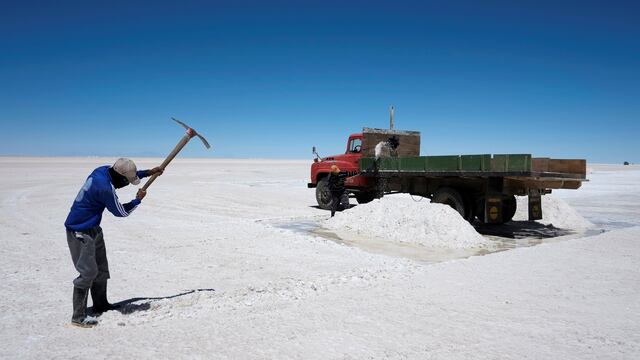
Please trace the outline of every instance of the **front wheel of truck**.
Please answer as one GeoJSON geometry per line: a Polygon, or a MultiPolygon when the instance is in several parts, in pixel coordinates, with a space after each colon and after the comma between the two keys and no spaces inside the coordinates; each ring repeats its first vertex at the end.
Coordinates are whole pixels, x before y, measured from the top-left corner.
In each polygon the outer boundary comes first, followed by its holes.
{"type": "Polygon", "coordinates": [[[332,201],[332,197],[329,188],[328,183],[328,179],[325,177],[317,182],[316,191],[316,199],[318,204],[320,208],[327,210],[331,210],[332,201]]]}

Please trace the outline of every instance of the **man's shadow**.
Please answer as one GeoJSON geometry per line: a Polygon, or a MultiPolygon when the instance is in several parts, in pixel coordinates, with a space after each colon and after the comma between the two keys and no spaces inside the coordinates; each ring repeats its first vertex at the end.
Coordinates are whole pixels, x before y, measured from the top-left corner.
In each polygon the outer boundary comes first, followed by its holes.
{"type": "MultiPolygon", "coordinates": [[[[137,297],[124,300],[111,304],[117,307],[115,310],[125,315],[141,311],[149,310],[151,306],[151,302],[159,300],[170,299],[179,297],[191,294],[195,292],[213,292],[216,290],[212,288],[203,288],[201,289],[195,289],[184,292],[178,294],[161,297],[137,297]],[[135,304],[140,301],[142,303],[135,304]]],[[[93,314],[93,306],[86,309],[88,313],[97,316],[102,314],[93,314]]]]}

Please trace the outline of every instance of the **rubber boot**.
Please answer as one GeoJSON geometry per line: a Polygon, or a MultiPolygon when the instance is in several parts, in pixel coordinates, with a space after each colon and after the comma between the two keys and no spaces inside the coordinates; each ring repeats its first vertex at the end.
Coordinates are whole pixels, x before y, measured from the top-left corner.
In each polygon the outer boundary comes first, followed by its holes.
{"type": "Polygon", "coordinates": [[[101,314],[107,311],[116,310],[120,307],[109,303],[107,299],[107,280],[97,282],[94,281],[91,288],[91,294],[93,302],[92,312],[97,315],[101,314]]]}
{"type": "Polygon", "coordinates": [[[88,289],[82,289],[74,286],[73,297],[73,313],[71,323],[72,325],[85,328],[90,328],[96,326],[98,322],[92,319],[88,319],[86,315],[86,308],[88,293],[88,289]]]}

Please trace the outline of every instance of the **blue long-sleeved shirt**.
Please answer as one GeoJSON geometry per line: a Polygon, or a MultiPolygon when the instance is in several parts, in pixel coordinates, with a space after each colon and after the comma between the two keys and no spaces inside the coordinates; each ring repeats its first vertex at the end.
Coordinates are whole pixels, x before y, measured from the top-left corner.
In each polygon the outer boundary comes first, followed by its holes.
{"type": "MultiPolygon", "coordinates": [[[[113,215],[119,217],[127,217],[142,202],[136,198],[130,202],[122,205],[119,201],[109,173],[109,166],[103,166],[95,169],[89,176],[75,199],[65,222],[65,227],[70,230],[75,231],[82,231],[99,225],[101,221],[103,212],[106,207],[113,215]]],[[[137,171],[137,177],[142,178],[149,176],[148,170],[137,171]]]]}

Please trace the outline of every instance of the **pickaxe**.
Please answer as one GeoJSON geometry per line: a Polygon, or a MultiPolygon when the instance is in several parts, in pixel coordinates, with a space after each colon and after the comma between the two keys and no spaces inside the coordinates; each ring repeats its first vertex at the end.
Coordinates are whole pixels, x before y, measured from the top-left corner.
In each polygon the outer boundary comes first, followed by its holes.
{"type": "MultiPolygon", "coordinates": [[[[203,142],[204,146],[209,150],[210,146],[208,142],[202,135],[198,134],[195,130],[184,123],[183,122],[172,117],[172,119],[182,126],[186,129],[186,133],[159,167],[163,170],[175,157],[189,141],[192,138],[196,136],[203,142]]],[[[155,174],[143,185],[142,190],[146,191],[148,187],[152,184],[159,175],[155,174]]]]}

